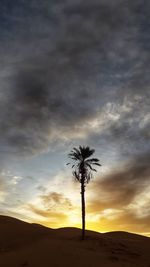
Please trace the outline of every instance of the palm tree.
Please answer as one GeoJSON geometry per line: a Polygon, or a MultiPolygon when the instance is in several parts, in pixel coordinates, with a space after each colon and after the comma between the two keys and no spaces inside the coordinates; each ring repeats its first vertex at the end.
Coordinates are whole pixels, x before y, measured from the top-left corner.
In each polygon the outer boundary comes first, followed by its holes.
{"type": "MultiPolygon", "coordinates": [[[[101,166],[100,162],[99,164],[99,159],[95,158],[89,158],[94,154],[95,150],[94,149],[90,149],[90,147],[79,146],[79,148],[73,148],[69,154],[70,155],[68,155],[71,160],[73,160],[72,168],[74,169],[73,171],[73,175],[77,181],[81,183],[81,195],[82,215],[82,240],[86,239],[85,238],[85,187],[89,182],[92,177],[92,172],[95,171],[96,173],[96,169],[92,167],[94,166],[93,165],[101,166]]],[[[67,165],[71,164],[72,163],[67,163],[67,165]]]]}

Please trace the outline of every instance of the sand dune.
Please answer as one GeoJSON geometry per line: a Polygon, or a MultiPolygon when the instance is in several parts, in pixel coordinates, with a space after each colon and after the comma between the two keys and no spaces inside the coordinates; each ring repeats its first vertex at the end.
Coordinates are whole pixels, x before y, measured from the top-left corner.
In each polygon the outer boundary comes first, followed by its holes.
{"type": "Polygon", "coordinates": [[[150,238],[124,232],[114,232],[103,234],[91,231],[86,232],[87,237],[85,241],[80,241],[80,229],[74,228],[63,228],[55,230],[44,227],[39,225],[26,223],[16,219],[5,216],[0,216],[0,267],[8,267],[6,266],[15,267],[25,266],[34,267],[69,267],[74,266],[96,267],[130,267],[134,266],[141,267],[150,267],[150,238]]]}

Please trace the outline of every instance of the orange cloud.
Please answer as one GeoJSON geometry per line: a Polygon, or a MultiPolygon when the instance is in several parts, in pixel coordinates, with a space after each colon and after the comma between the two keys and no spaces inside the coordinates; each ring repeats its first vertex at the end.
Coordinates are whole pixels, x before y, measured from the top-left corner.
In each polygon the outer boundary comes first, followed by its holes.
{"type": "Polygon", "coordinates": [[[89,209],[97,211],[100,211],[107,208],[120,208],[125,207],[132,203],[138,195],[146,189],[149,184],[150,180],[150,164],[149,166],[150,154],[145,154],[138,157],[133,161],[127,162],[127,164],[121,168],[106,175],[103,179],[99,179],[93,182],[91,186],[91,190],[95,193],[95,195],[90,205],[89,204],[89,209]]]}
{"type": "Polygon", "coordinates": [[[60,193],[54,192],[49,192],[51,193],[44,194],[40,196],[40,197],[42,201],[42,205],[43,203],[44,207],[48,208],[49,207],[54,207],[54,206],[63,208],[64,207],[66,209],[71,209],[72,207],[71,201],[68,198],[64,197],[64,195],[60,193]]]}
{"type": "Polygon", "coordinates": [[[62,220],[66,220],[68,216],[65,214],[61,212],[57,212],[48,210],[44,210],[40,209],[33,205],[29,204],[28,206],[28,210],[32,211],[32,212],[45,218],[51,219],[62,220]]]}

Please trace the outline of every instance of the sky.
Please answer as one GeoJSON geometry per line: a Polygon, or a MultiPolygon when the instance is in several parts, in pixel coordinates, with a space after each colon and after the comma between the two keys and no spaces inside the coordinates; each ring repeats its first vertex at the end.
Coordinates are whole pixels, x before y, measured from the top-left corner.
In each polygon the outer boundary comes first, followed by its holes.
{"type": "Polygon", "coordinates": [[[95,157],[99,158],[102,165],[86,188],[86,228],[101,232],[110,231],[128,231],[150,236],[150,114],[149,110],[150,102],[150,77],[149,73],[150,65],[150,0],[144,0],[54,0],[0,0],[0,214],[11,216],[30,222],[40,223],[52,228],[65,227],[81,227],[80,194],[80,184],[75,181],[72,175],[72,171],[66,164],[68,160],[68,154],[73,147],[88,146],[95,149],[95,157]]]}

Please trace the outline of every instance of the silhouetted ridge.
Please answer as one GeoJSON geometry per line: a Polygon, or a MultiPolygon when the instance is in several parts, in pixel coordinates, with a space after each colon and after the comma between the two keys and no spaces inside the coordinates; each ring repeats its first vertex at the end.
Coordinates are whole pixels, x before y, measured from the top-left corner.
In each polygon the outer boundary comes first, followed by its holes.
{"type": "Polygon", "coordinates": [[[122,266],[127,267],[131,266],[142,267],[150,267],[150,261],[149,252],[150,250],[150,238],[134,234],[123,232],[112,232],[103,234],[92,231],[86,231],[86,239],[81,242],[81,229],[69,227],[69,228],[52,229],[36,224],[27,223],[17,219],[6,216],[0,216],[0,266],[13,267],[25,266],[38,267],[48,266],[59,267],[65,266],[66,267],[92,267],[90,266],[99,267],[118,267],[122,266]]]}
{"type": "Polygon", "coordinates": [[[0,215],[0,249],[5,250],[15,247],[25,245],[47,235],[51,233],[51,229],[37,224],[36,225],[29,223],[23,221],[18,219],[6,216],[0,215]]]}

